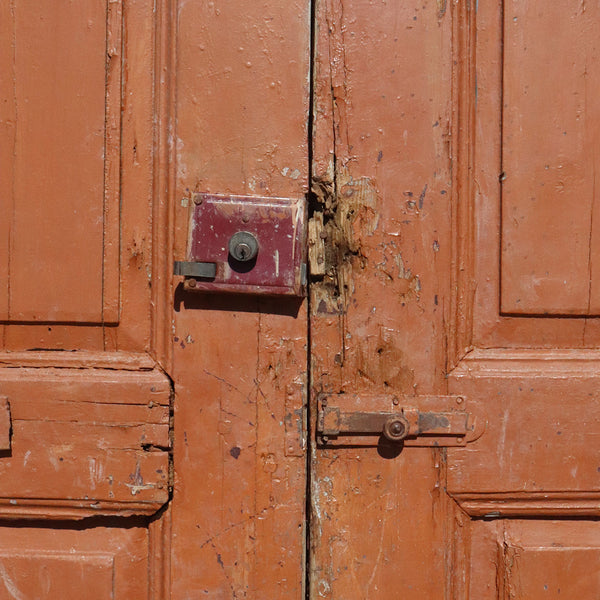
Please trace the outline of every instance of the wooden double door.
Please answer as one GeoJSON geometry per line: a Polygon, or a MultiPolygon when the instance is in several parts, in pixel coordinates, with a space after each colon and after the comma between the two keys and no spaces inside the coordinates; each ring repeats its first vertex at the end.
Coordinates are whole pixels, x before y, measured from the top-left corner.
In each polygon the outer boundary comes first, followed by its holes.
{"type": "Polygon", "coordinates": [[[597,598],[600,587],[600,412],[599,238],[595,173],[600,155],[599,5],[595,2],[526,0],[388,2],[383,0],[218,1],[146,0],[0,1],[0,330],[0,598],[190,599],[194,598],[470,599],[597,598]],[[299,299],[185,290],[171,263],[186,258],[194,192],[305,199],[308,218],[308,296],[299,299]],[[439,437],[413,427],[403,443],[388,443],[374,430],[322,435],[323,399],[344,415],[386,414],[468,421],[464,431],[449,428],[439,437]]]}

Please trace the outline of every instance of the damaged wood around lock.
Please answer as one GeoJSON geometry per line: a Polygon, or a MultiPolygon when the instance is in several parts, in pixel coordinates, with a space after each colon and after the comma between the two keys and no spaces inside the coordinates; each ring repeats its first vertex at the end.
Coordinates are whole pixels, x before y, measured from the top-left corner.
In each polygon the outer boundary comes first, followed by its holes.
{"type": "Polygon", "coordinates": [[[353,179],[346,169],[338,170],[335,177],[318,178],[313,181],[311,213],[308,230],[308,255],[311,279],[318,298],[317,311],[334,313],[343,312],[346,308],[353,291],[353,269],[364,269],[366,265],[366,257],[362,252],[361,237],[367,235],[372,235],[378,225],[378,215],[376,210],[377,192],[371,181],[367,178],[353,179]]]}

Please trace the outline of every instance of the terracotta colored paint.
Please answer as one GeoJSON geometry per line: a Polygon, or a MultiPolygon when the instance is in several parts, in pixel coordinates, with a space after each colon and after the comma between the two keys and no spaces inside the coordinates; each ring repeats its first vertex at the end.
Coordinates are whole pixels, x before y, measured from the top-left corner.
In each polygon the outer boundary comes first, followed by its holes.
{"type": "Polygon", "coordinates": [[[596,163],[600,154],[598,31],[600,10],[593,2],[525,0],[387,2],[383,0],[214,1],[63,0],[47,3],[0,0],[0,332],[0,599],[114,598],[118,600],[262,599],[596,599],[600,588],[600,456],[598,449],[600,347],[596,163]],[[264,244],[255,261],[229,272],[228,244],[239,223],[264,244]],[[216,251],[217,277],[200,285],[173,273],[173,261],[210,261],[216,251]]]}

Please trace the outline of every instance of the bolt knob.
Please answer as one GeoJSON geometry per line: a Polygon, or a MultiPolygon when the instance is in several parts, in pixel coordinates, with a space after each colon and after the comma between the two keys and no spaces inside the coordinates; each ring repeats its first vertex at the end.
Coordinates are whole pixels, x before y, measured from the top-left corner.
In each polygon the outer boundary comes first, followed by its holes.
{"type": "Polygon", "coordinates": [[[252,233],[245,231],[241,231],[234,234],[229,241],[229,253],[236,261],[243,262],[248,262],[254,259],[257,255],[259,248],[258,240],[252,233]]]}
{"type": "Polygon", "coordinates": [[[385,422],[383,433],[388,440],[396,442],[402,440],[407,437],[409,430],[409,424],[405,417],[401,416],[392,416],[385,422]]]}

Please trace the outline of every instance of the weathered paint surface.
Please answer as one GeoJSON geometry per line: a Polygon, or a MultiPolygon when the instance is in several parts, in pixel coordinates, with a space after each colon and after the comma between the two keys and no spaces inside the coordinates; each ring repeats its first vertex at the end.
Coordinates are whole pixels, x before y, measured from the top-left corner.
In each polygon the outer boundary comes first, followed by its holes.
{"type": "Polygon", "coordinates": [[[336,437],[311,448],[311,598],[594,598],[598,595],[600,534],[597,522],[600,488],[598,450],[598,326],[595,319],[551,318],[547,314],[596,314],[595,227],[591,214],[598,199],[594,178],[600,120],[589,95],[598,85],[596,34],[600,13],[585,2],[438,2],[400,3],[323,0],[317,3],[313,221],[310,226],[311,290],[311,419],[316,418],[318,398],[330,396],[358,411],[373,407],[373,398],[396,397],[418,409],[432,393],[461,395],[469,411],[487,424],[483,435],[463,448],[391,448],[377,441],[336,446],[336,437]]]}
{"type": "Polygon", "coordinates": [[[0,468],[0,597],[9,599],[82,597],[126,599],[167,597],[165,557],[167,509],[171,490],[171,381],[160,364],[166,365],[164,330],[169,331],[170,299],[163,282],[171,264],[169,245],[163,240],[167,217],[157,174],[162,148],[155,143],[164,137],[167,121],[160,113],[160,88],[155,85],[155,67],[162,61],[165,5],[132,0],[39,3],[2,0],[0,6],[0,203],[0,396],[2,400],[0,468]]]}
{"type": "Polygon", "coordinates": [[[599,135],[597,41],[599,9],[590,2],[427,0],[411,3],[380,0],[329,0],[249,3],[194,0],[56,2],[43,8],[31,1],[0,0],[0,180],[10,182],[0,192],[0,332],[0,597],[161,598],[490,599],[597,598],[600,581],[599,350],[595,168],[599,135]],[[172,274],[172,259],[185,260],[194,193],[309,199],[309,299],[189,292],[172,274]],[[328,396],[356,412],[407,405],[414,411],[461,398],[451,415],[470,413],[486,427],[440,447],[421,447],[418,438],[397,449],[366,436],[361,445],[315,444],[317,400],[328,396]],[[315,15],[313,73],[311,63],[311,12],[315,15]]]}
{"type": "MultiPolygon", "coordinates": [[[[173,365],[175,384],[175,484],[172,508],[172,598],[303,598],[305,482],[306,459],[303,438],[303,416],[307,375],[307,332],[305,303],[295,299],[188,292],[176,289],[173,365]]],[[[177,222],[175,259],[186,258],[190,207],[193,192],[292,198],[302,198],[308,189],[308,142],[310,11],[309,1],[209,2],[196,0],[179,3],[177,53],[176,194],[174,198],[177,222]]]]}
{"type": "MultiPolygon", "coordinates": [[[[312,392],[403,395],[444,393],[444,293],[448,284],[442,276],[450,267],[450,198],[452,187],[448,141],[451,102],[451,19],[434,2],[406,3],[320,1],[317,5],[317,55],[315,89],[314,186],[317,220],[322,223],[325,262],[311,261],[311,336],[312,392]]],[[[447,506],[443,491],[445,467],[443,451],[409,447],[398,453],[377,447],[377,440],[368,448],[312,448],[311,593],[312,598],[443,598],[445,586],[447,506]]]]}

